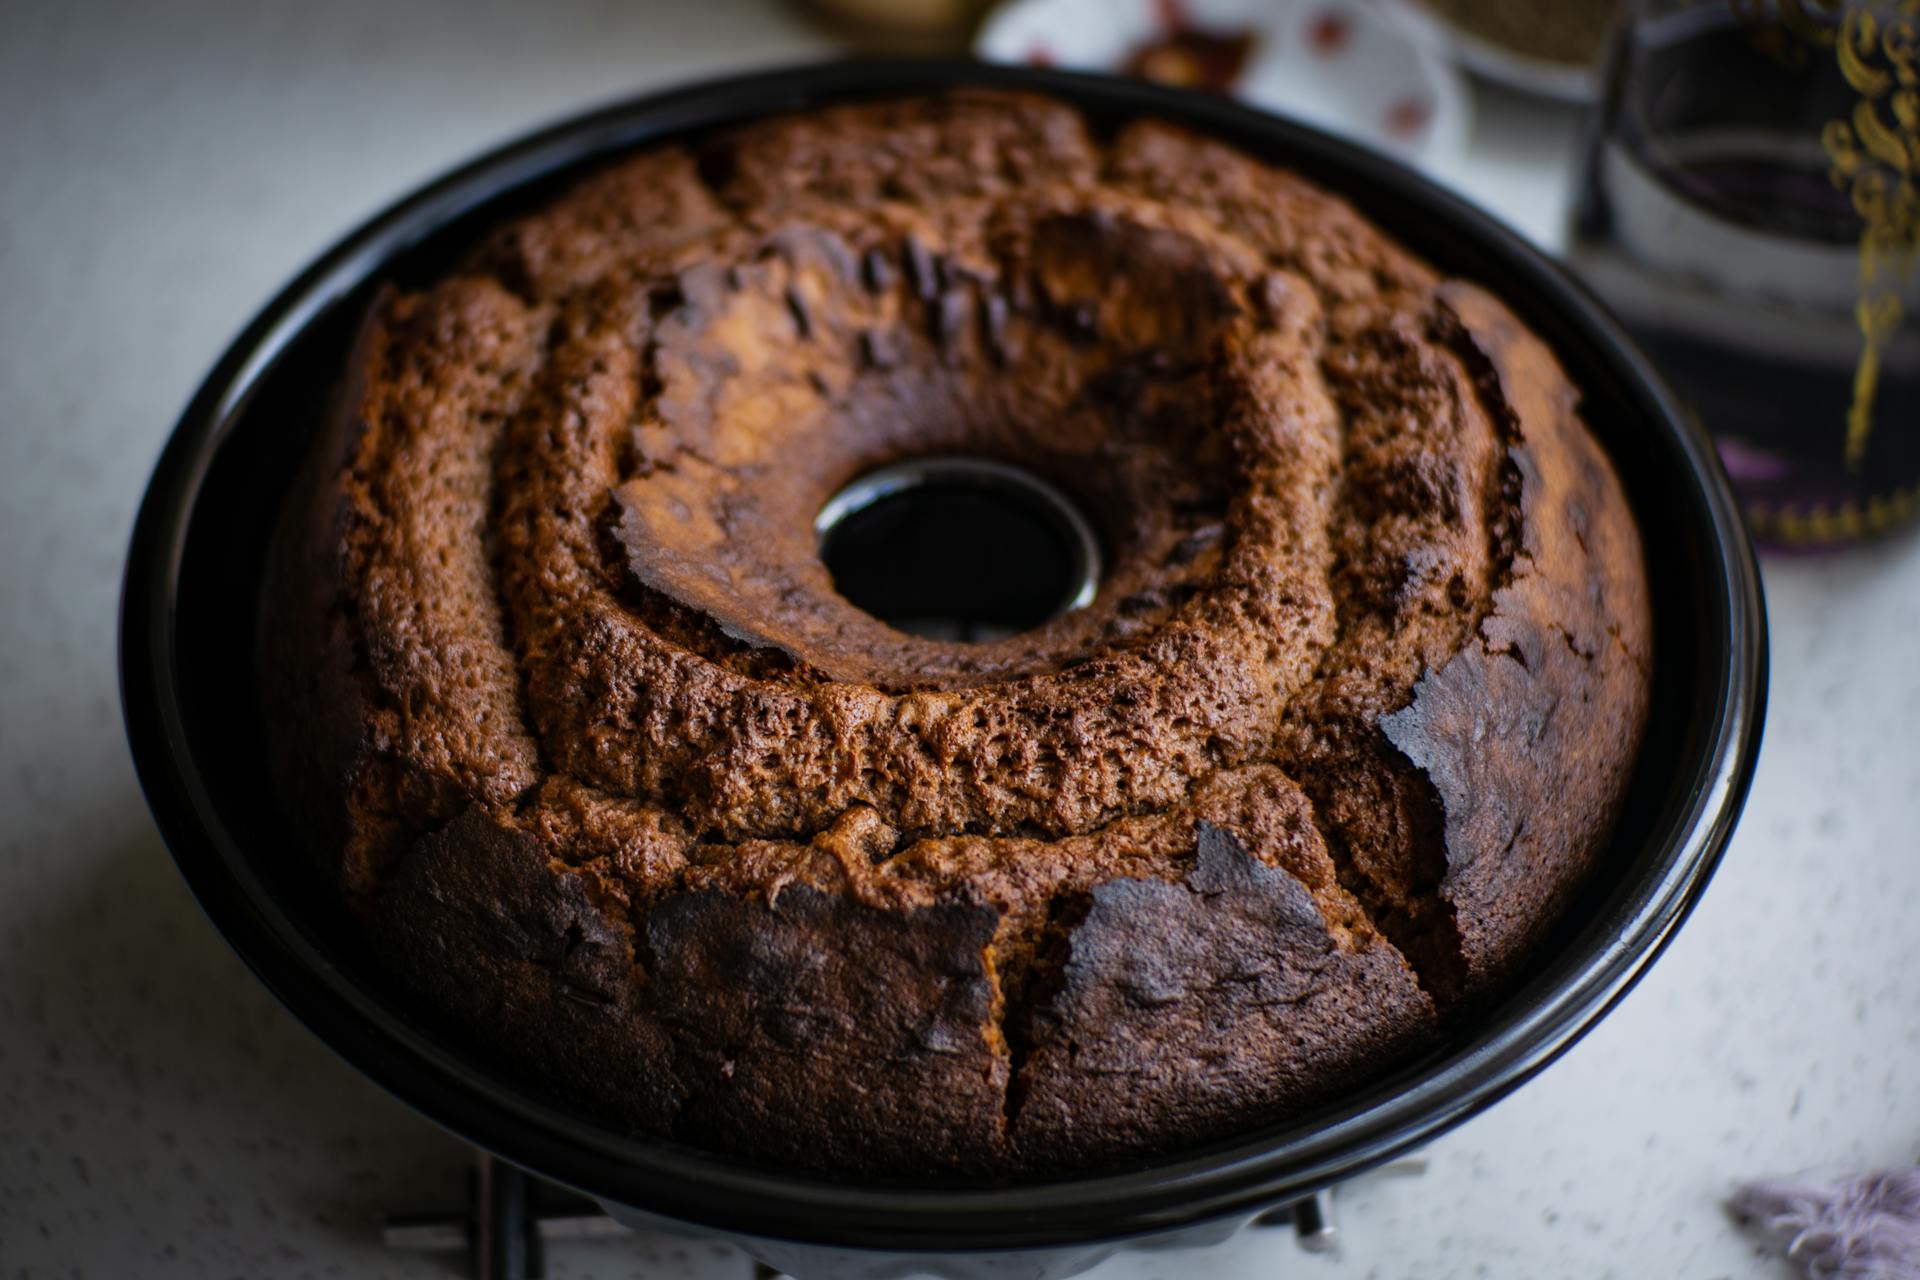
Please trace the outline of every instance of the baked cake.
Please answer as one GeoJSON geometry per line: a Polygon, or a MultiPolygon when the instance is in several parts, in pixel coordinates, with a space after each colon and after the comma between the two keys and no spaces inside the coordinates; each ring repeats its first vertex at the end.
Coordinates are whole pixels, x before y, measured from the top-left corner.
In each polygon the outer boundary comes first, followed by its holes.
{"type": "Polygon", "coordinates": [[[803,113],[627,157],[490,236],[445,280],[376,302],[280,528],[263,625],[263,697],[281,799],[399,999],[474,1052],[608,1125],[775,1163],[861,1174],[1043,1173],[1177,1148],[1302,1112],[1401,1064],[1514,976],[1605,849],[1645,720],[1652,640],[1640,541],[1619,484],[1554,356],[1499,300],[1412,257],[1337,197],[1226,145],[1147,120],[1101,136],[1073,108],[1040,96],[961,92],[803,113]],[[1010,462],[1068,492],[1097,525],[1107,566],[1092,604],[1010,638],[971,645],[898,633],[839,596],[815,546],[814,515],[850,479],[897,460],[955,454],[1010,462]]]}

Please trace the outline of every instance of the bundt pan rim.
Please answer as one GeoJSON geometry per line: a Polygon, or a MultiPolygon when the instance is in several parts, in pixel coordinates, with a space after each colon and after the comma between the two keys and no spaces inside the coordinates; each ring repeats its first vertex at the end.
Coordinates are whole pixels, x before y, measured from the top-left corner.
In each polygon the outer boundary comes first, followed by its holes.
{"type": "Polygon", "coordinates": [[[1697,899],[1726,843],[1752,773],[1764,703],[1765,625],[1753,556],[1710,445],[1596,303],[1512,231],[1392,163],[1308,129],[1221,100],[1102,76],[958,63],[848,63],[805,66],[710,82],[612,105],[509,144],[405,199],[340,242],[271,302],[223,357],[183,415],[158,465],[134,531],[121,608],[122,699],[136,763],[155,818],[192,888],[231,944],[291,1010],[364,1073],[445,1127],[534,1171],[611,1202],[708,1228],[845,1247],[969,1252],[1073,1244],[1163,1231],[1288,1200],[1352,1175],[1431,1138],[1503,1096],[1572,1044],[1638,979],[1697,899]],[[1098,1175],[1037,1181],[870,1185],[755,1167],[665,1142],[608,1133],[534,1095],[419,1028],[337,955],[325,923],[306,916],[256,857],[271,846],[245,810],[233,739],[257,732],[241,689],[222,695],[206,674],[221,643],[245,651],[253,589],[233,529],[260,531],[278,503],[261,493],[200,505],[220,471],[246,471],[266,444],[262,430],[238,431],[263,384],[300,375],[300,358],[333,341],[379,279],[436,269],[476,223],[501,218],[585,163],[671,136],[834,101],[967,85],[997,85],[1054,94],[1101,122],[1151,115],[1218,137],[1330,187],[1430,262],[1490,284],[1560,355],[1596,409],[1590,423],[1618,465],[1648,542],[1660,647],[1653,719],[1612,857],[1618,869],[1595,891],[1596,905],[1556,935],[1536,974],[1469,1031],[1353,1096],[1277,1127],[1098,1175]]]}

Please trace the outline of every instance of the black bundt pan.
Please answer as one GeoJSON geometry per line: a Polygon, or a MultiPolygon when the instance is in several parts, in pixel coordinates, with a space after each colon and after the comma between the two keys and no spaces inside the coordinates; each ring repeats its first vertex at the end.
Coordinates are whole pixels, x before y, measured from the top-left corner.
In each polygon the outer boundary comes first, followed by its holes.
{"type": "Polygon", "coordinates": [[[1339,1182],[1427,1141],[1493,1103],[1567,1049],[1643,975],[1700,895],[1727,842],[1748,787],[1761,732],[1766,673],[1764,615],[1753,553],[1711,445],[1604,311],[1554,264],[1496,221],[1386,159],[1226,100],[1111,78],[967,64],[863,63],[801,67],[701,84],[600,109],[504,147],[412,195],[344,238],[272,301],[227,351],[184,413],[161,457],[135,526],[121,604],[123,708],[139,774],[155,818],[191,888],[233,947],[296,1016],[364,1073],[446,1129],[528,1170],[591,1195],[627,1221],[733,1241],[774,1265],[812,1275],[1064,1276],[1129,1243],[1218,1240],[1261,1211],[1339,1182]],[[611,1131],[493,1070],[389,1000],[304,887],[285,878],[289,831],[269,803],[250,649],[267,536],[360,313],[381,281],[417,286],[448,267],[484,228],[541,200],[583,169],[635,147],[822,103],[964,85],[1012,85],[1074,102],[1101,128],[1150,115],[1226,140],[1334,188],[1422,256],[1503,296],[1558,352],[1585,398],[1587,419],[1618,465],[1645,537],[1656,613],[1657,659],[1652,719],[1605,870],[1516,991],[1439,1050],[1326,1109],[1226,1141],[1072,1180],[916,1185],[856,1183],[744,1164],[654,1138],[611,1131]]]}

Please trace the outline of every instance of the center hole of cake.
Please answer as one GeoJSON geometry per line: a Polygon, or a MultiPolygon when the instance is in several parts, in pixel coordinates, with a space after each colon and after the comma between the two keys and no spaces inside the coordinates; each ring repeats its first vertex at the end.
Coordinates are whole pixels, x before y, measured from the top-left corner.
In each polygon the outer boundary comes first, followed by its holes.
{"type": "Polygon", "coordinates": [[[819,551],[838,592],[854,605],[900,631],[930,639],[982,643],[1024,632],[1091,602],[1098,588],[1102,555],[1093,527],[1075,504],[1055,487],[1021,468],[985,459],[937,456],[893,464],[858,477],[827,502],[814,521],[819,551]]]}

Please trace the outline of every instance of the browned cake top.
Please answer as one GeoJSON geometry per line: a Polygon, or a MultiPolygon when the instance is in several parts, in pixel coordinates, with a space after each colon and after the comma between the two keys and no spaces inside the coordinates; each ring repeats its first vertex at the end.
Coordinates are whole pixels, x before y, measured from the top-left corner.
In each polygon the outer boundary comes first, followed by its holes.
{"type": "Polygon", "coordinates": [[[342,427],[321,450],[301,547],[312,597],[289,647],[311,679],[280,705],[306,722],[288,784],[363,905],[425,836],[475,822],[546,850],[554,875],[578,878],[639,971],[652,907],[699,890],[770,900],[794,884],[892,911],[965,903],[998,913],[983,955],[992,995],[979,1034],[1018,1073],[1030,1007],[1059,993],[1067,939],[1107,882],[1197,884],[1206,830],[1295,882],[1337,950],[1405,956],[1428,994],[1447,1002],[1505,969],[1585,868],[1618,800],[1643,714],[1650,641],[1637,540],[1607,462],[1587,437],[1554,358],[1493,299],[1416,261],[1335,197],[1227,147],[1148,121],[1098,140],[1070,108],[1030,96],[961,94],[824,111],[626,160],[494,236],[449,280],[385,302],[366,330],[342,427]],[[838,596],[815,548],[814,514],[851,477],[901,458],[962,452],[1018,463],[1072,495],[1098,524],[1108,563],[1094,604],[1011,638],[974,646],[894,632],[838,596]]]}

